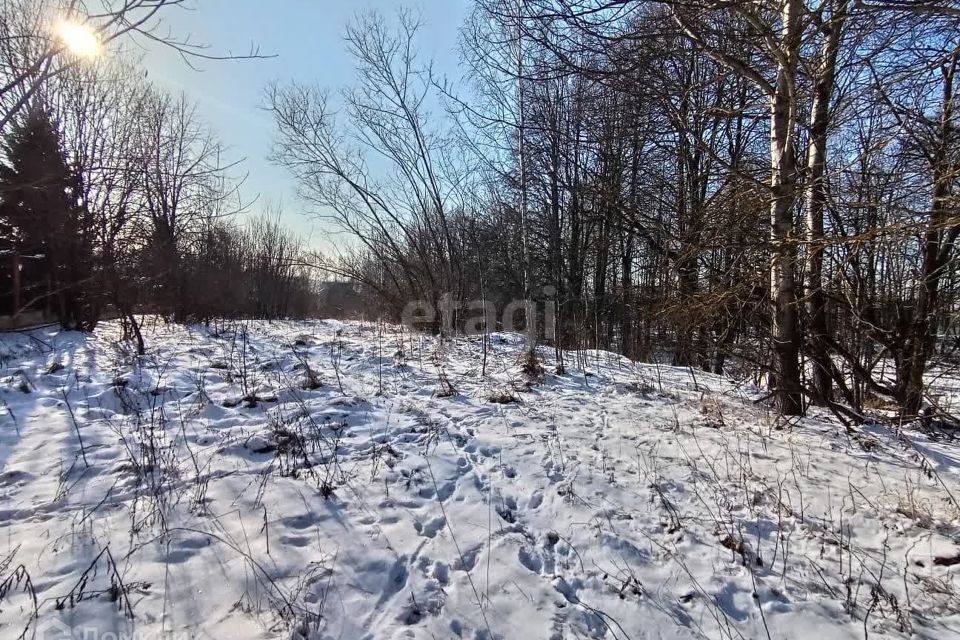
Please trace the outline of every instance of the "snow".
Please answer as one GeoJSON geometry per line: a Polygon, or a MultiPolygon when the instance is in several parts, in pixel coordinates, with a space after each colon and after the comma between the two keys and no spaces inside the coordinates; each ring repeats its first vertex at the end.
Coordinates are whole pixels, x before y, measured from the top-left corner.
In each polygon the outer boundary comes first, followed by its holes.
{"type": "Polygon", "coordinates": [[[521,371],[522,338],[494,334],[484,377],[480,337],[444,341],[368,322],[233,323],[212,328],[147,323],[148,355],[137,359],[120,340],[120,324],[104,323],[93,336],[44,330],[2,336],[0,344],[0,637],[177,638],[767,638],[960,637],[960,450],[952,436],[876,424],[848,431],[831,416],[815,412],[796,423],[780,424],[758,400],[764,392],[711,374],[629,361],[607,352],[566,353],[566,372],[558,376],[552,348],[542,348],[543,380],[529,381],[521,371]]]}

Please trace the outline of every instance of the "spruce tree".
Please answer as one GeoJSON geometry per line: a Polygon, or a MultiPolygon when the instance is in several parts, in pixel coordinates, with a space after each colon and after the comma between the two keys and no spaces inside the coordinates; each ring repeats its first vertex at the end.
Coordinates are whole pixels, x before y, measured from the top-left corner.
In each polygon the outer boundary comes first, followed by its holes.
{"type": "Polygon", "coordinates": [[[52,308],[65,329],[90,329],[95,322],[86,309],[84,290],[88,286],[92,269],[92,253],[89,240],[88,215],[80,198],[82,183],[79,168],[70,164],[64,151],[59,133],[49,113],[43,108],[35,106],[27,111],[24,117],[13,126],[3,144],[4,160],[0,165],[0,215],[10,248],[24,257],[22,275],[22,301],[27,302],[43,300],[47,308],[52,308]]]}

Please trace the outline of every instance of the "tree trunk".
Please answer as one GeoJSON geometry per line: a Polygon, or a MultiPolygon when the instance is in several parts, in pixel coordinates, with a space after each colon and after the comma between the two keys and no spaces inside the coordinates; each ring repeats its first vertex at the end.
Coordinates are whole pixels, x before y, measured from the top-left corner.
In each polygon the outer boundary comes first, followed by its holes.
{"type": "Polygon", "coordinates": [[[535,354],[537,335],[535,310],[532,301],[532,291],[528,226],[528,192],[525,149],[525,109],[523,51],[523,16],[522,11],[524,4],[521,0],[517,6],[517,33],[516,68],[518,121],[517,122],[517,146],[520,189],[520,220],[521,224],[523,297],[526,302],[525,309],[525,329],[528,336],[527,352],[535,354]]]}
{"type": "Polygon", "coordinates": [[[777,408],[781,415],[802,415],[803,411],[799,357],[801,344],[796,277],[797,251],[794,235],[794,205],[796,200],[797,180],[795,149],[796,117],[796,73],[800,46],[802,3],[798,0],[784,0],[782,11],[782,40],[779,50],[777,76],[771,101],[770,149],[771,157],[771,185],[773,193],[771,204],[771,254],[770,271],[773,326],[772,333],[774,356],[774,380],[777,408]]]}
{"type": "Polygon", "coordinates": [[[824,345],[824,340],[828,333],[826,313],[826,296],[823,290],[824,228],[824,212],[826,197],[824,181],[828,131],[830,120],[829,106],[834,85],[837,56],[847,13],[848,0],[834,0],[830,21],[822,26],[824,40],[820,55],[811,110],[810,137],[807,158],[808,183],[807,192],[807,239],[809,244],[807,268],[807,306],[809,338],[812,347],[813,373],[813,385],[815,400],[820,403],[829,403],[832,398],[832,385],[830,355],[824,345]]]}
{"type": "Polygon", "coordinates": [[[897,395],[905,416],[916,416],[923,405],[923,376],[927,363],[935,350],[937,329],[936,316],[939,305],[940,283],[950,259],[960,227],[949,224],[950,214],[951,183],[956,175],[951,156],[955,137],[953,84],[959,58],[956,52],[943,69],[943,101],[935,148],[931,154],[931,163],[933,186],[931,209],[924,236],[922,272],[912,318],[901,361],[898,366],[897,395]]]}

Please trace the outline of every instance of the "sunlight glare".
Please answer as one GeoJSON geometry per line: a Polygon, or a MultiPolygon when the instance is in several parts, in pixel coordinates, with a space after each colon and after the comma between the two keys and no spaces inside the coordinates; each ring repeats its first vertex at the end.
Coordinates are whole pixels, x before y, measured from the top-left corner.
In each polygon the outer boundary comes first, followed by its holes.
{"type": "Polygon", "coordinates": [[[99,39],[96,33],[93,29],[86,25],[66,21],[60,23],[57,28],[56,33],[59,38],[70,52],[80,57],[89,58],[94,58],[100,53],[100,44],[99,39]]]}

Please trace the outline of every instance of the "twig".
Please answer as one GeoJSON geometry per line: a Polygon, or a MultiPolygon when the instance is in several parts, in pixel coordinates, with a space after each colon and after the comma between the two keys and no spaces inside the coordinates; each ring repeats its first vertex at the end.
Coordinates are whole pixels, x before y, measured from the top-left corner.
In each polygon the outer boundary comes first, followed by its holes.
{"type": "Polygon", "coordinates": [[[70,404],[65,390],[61,387],[61,393],[71,418],[79,441],[81,454],[86,467],[90,466],[86,458],[84,445],[77,420],[70,404]]]}

